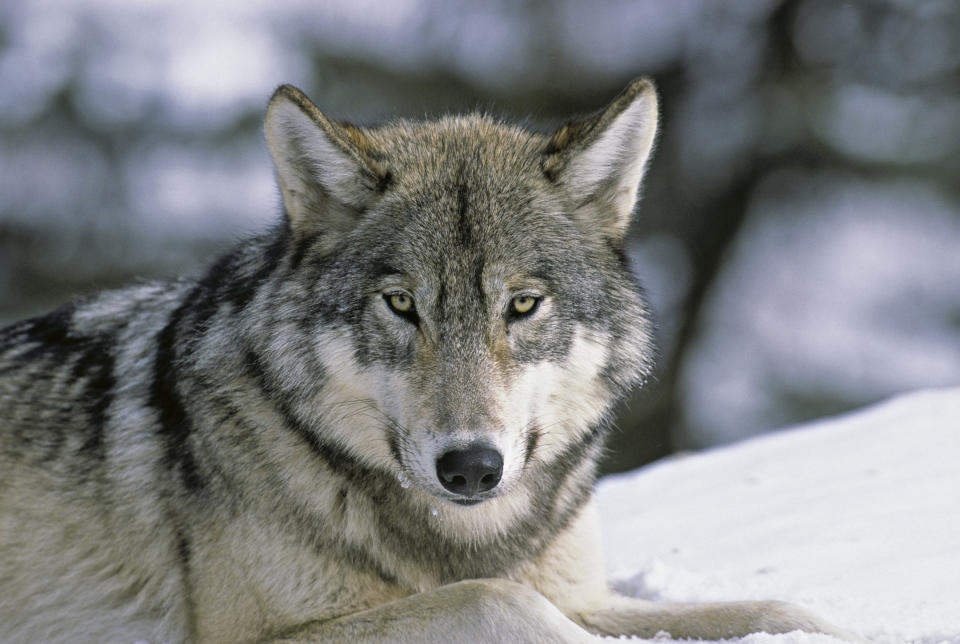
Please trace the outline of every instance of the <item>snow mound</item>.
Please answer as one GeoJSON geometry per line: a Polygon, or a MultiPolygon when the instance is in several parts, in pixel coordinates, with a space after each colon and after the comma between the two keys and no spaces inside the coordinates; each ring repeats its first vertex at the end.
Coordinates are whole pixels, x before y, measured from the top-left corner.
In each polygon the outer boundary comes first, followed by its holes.
{"type": "MultiPolygon", "coordinates": [[[[744,599],[782,599],[802,605],[834,623],[883,644],[960,644],[960,388],[916,392],[861,411],[760,437],[736,445],[668,459],[633,472],[603,479],[597,488],[609,573],[619,591],[648,599],[676,601],[720,601],[744,599]]],[[[833,644],[834,637],[796,632],[783,635],[755,634],[726,644],[833,644]]]]}

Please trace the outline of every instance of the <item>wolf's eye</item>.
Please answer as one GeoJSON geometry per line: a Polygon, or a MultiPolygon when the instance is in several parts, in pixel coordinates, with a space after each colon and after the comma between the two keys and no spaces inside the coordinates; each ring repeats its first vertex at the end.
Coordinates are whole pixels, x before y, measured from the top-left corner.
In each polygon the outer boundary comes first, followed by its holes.
{"type": "Polygon", "coordinates": [[[390,309],[396,314],[415,324],[419,321],[413,299],[410,295],[400,292],[392,292],[388,293],[384,293],[383,296],[390,309]]]}
{"type": "Polygon", "coordinates": [[[542,298],[537,297],[529,294],[524,294],[513,297],[510,304],[510,314],[515,317],[525,317],[533,314],[537,309],[542,298]]]}
{"type": "Polygon", "coordinates": [[[412,311],[413,307],[413,302],[412,298],[405,294],[399,293],[394,293],[389,296],[388,302],[390,306],[395,312],[402,313],[408,313],[412,311]]]}

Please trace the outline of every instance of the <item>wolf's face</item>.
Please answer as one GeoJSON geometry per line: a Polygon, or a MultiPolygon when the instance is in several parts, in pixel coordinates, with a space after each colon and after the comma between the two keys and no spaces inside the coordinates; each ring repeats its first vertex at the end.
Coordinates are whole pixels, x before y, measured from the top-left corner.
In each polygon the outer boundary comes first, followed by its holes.
{"type": "Polygon", "coordinates": [[[315,362],[323,370],[320,418],[338,420],[337,441],[352,454],[387,467],[431,496],[466,506],[509,493],[527,473],[551,462],[564,448],[601,425],[616,399],[650,370],[650,325],[641,297],[623,260],[622,243],[655,129],[655,100],[649,86],[637,82],[598,116],[566,126],[549,138],[475,116],[362,130],[328,120],[296,89],[280,88],[268,111],[267,132],[302,273],[297,296],[312,316],[315,362]]]}

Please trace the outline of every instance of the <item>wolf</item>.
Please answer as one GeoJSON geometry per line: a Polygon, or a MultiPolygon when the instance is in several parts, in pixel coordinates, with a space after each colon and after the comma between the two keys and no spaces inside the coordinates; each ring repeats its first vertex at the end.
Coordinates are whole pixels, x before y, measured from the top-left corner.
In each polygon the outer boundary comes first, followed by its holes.
{"type": "Polygon", "coordinates": [[[284,214],[271,229],[234,247],[198,278],[140,285],[77,300],[46,315],[15,324],[0,333],[0,639],[4,642],[587,642],[602,634],[714,638],[799,629],[844,634],[801,609],[778,602],[665,604],[618,596],[607,589],[592,491],[612,407],[652,373],[652,316],[625,259],[625,239],[657,129],[657,96],[650,82],[640,78],[601,110],[544,135],[478,114],[360,128],[324,115],[299,89],[282,85],[268,104],[265,126],[284,214]]]}

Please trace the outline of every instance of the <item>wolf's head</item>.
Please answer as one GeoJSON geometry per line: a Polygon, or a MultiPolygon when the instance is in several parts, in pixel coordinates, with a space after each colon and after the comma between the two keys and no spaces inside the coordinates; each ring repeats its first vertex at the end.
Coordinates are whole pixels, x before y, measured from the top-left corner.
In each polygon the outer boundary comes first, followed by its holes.
{"type": "Polygon", "coordinates": [[[287,296],[277,305],[278,335],[290,324],[290,334],[274,343],[274,362],[287,365],[292,404],[342,450],[366,464],[388,470],[431,496],[466,506],[506,494],[539,468],[555,466],[576,445],[590,446],[617,399],[650,371],[652,350],[649,316],[623,256],[624,240],[656,131],[657,101],[650,83],[639,79],[597,115],[565,125],[551,135],[538,134],[475,115],[418,123],[400,121],[376,128],[361,128],[327,118],[297,88],[282,86],[269,104],[265,130],[282,194],[298,277],[285,285],[287,296]]]}

